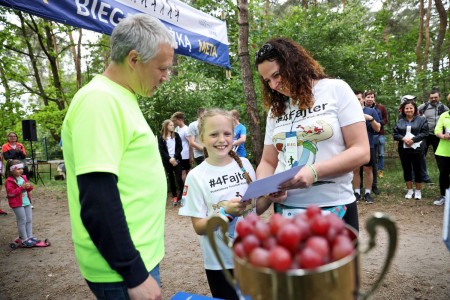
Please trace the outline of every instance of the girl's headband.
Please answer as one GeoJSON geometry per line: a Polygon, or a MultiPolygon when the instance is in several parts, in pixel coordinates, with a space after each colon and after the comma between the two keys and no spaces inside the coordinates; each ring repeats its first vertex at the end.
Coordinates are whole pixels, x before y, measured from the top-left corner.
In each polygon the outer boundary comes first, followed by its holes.
{"type": "Polygon", "coordinates": [[[24,168],[24,164],[22,163],[21,163],[14,165],[10,166],[10,171],[13,171],[18,169],[22,169],[24,168]]]}

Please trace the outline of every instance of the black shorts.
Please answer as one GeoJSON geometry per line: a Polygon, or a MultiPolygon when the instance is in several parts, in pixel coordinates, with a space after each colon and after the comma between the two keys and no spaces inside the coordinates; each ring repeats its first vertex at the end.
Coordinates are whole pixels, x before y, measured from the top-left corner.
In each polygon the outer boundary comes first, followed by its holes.
{"type": "Polygon", "coordinates": [[[182,159],[181,162],[181,166],[182,170],[187,170],[188,172],[191,168],[191,165],[189,161],[191,160],[188,159],[182,159]]]}
{"type": "Polygon", "coordinates": [[[363,166],[373,166],[373,162],[374,163],[376,158],[375,155],[375,150],[374,148],[370,148],[370,161],[366,164],[363,166]]]}

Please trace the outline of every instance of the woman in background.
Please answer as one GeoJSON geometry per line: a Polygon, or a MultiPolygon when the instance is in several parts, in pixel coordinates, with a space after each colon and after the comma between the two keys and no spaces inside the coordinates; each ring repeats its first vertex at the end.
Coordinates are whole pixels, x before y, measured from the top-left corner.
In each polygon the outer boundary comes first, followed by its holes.
{"type": "Polygon", "coordinates": [[[177,206],[182,197],[183,187],[182,173],[181,162],[182,158],[181,153],[183,148],[181,139],[178,133],[174,132],[174,123],[170,120],[165,120],[162,124],[161,134],[158,138],[159,149],[165,171],[169,181],[170,190],[173,197],[173,205],[177,206]]]}
{"type": "Polygon", "coordinates": [[[7,143],[3,144],[2,147],[2,154],[5,161],[12,159],[20,160],[24,163],[24,167],[23,174],[29,178],[29,172],[25,159],[27,154],[24,145],[19,142],[18,141],[18,137],[16,133],[14,132],[9,132],[7,136],[7,143]]]}
{"type": "Polygon", "coordinates": [[[403,170],[403,174],[407,189],[407,192],[405,196],[406,199],[412,199],[413,195],[416,200],[422,199],[421,189],[422,185],[422,157],[425,146],[425,140],[428,135],[428,124],[426,119],[417,115],[417,106],[414,100],[406,100],[401,104],[400,109],[402,117],[398,121],[394,129],[393,134],[394,140],[398,141],[398,151],[403,170]],[[412,183],[412,171],[414,171],[415,177],[415,191],[413,190],[412,183]]]}

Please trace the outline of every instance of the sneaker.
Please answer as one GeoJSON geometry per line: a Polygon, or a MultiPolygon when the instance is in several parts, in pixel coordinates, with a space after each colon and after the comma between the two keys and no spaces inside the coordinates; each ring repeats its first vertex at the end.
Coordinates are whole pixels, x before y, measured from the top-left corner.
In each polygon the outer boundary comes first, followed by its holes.
{"type": "Polygon", "coordinates": [[[7,212],[2,209],[0,209],[0,215],[7,215],[7,212]]]}
{"type": "Polygon", "coordinates": [[[384,178],[384,171],[382,170],[378,170],[378,177],[380,178],[384,178]]]}
{"type": "Polygon", "coordinates": [[[21,242],[22,246],[28,248],[34,247],[36,244],[36,242],[29,238],[29,239],[26,240],[21,242]]]}
{"type": "Polygon", "coordinates": [[[446,197],[442,196],[438,198],[432,203],[435,205],[440,206],[444,204],[445,202],[445,198],[446,197]]]}
{"type": "Polygon", "coordinates": [[[414,194],[415,196],[415,200],[421,200],[422,197],[421,192],[420,190],[416,190],[414,194]]]}
{"type": "Polygon", "coordinates": [[[429,184],[433,184],[433,183],[430,178],[427,179],[422,181],[425,183],[429,184]]]}
{"type": "Polygon", "coordinates": [[[356,199],[356,201],[362,200],[361,199],[361,195],[360,194],[355,192],[354,195],[356,199]]]}
{"type": "Polygon", "coordinates": [[[379,189],[375,186],[372,187],[372,192],[377,195],[379,195],[381,193],[379,189]]]}
{"type": "Polygon", "coordinates": [[[28,238],[30,239],[30,240],[36,243],[38,243],[42,241],[40,240],[39,239],[35,237],[28,238]]]}
{"type": "Polygon", "coordinates": [[[178,204],[178,199],[179,198],[175,197],[173,199],[173,206],[177,206],[178,204]]]}
{"type": "Polygon", "coordinates": [[[408,190],[405,196],[406,199],[412,199],[413,195],[414,195],[414,191],[412,190],[408,190]]]}
{"type": "Polygon", "coordinates": [[[364,197],[365,199],[368,204],[372,204],[373,202],[373,198],[372,200],[371,194],[367,193],[364,195],[364,197]]]}

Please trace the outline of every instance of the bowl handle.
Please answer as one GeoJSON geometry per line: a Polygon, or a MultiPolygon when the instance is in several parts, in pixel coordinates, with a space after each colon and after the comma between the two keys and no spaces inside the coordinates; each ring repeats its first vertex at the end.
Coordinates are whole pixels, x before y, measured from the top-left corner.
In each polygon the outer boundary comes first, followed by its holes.
{"type": "Polygon", "coordinates": [[[225,217],[217,216],[213,216],[208,219],[206,228],[208,240],[219,263],[222,269],[222,271],[226,279],[229,283],[235,290],[240,300],[245,300],[245,297],[243,296],[237,281],[227,269],[226,269],[217,247],[215,236],[215,232],[219,226],[222,233],[224,242],[232,251],[232,245],[228,237],[228,220],[225,219],[225,217]]]}
{"type": "Polygon", "coordinates": [[[362,253],[366,254],[373,249],[376,244],[375,240],[376,234],[376,227],[381,226],[387,231],[389,240],[388,248],[388,252],[386,256],[384,264],[381,272],[377,279],[368,292],[361,293],[361,299],[365,299],[371,295],[378,287],[382,280],[386,274],[389,268],[395,253],[397,244],[397,229],[395,223],[391,220],[389,216],[385,214],[380,212],[376,212],[368,219],[365,226],[367,231],[369,235],[369,242],[367,248],[362,253]]]}

